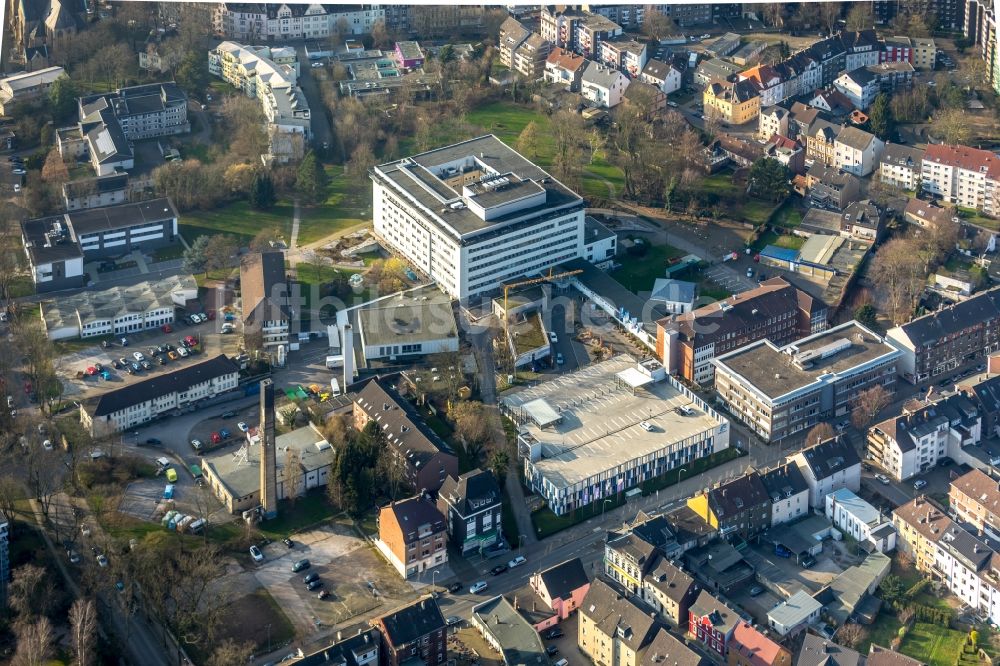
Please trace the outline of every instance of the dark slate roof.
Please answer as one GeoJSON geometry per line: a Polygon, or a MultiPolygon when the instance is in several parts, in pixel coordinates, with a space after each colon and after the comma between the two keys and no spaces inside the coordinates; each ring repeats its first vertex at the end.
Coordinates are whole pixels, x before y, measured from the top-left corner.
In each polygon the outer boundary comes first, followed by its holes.
{"type": "Polygon", "coordinates": [[[878,76],[865,68],[861,68],[848,72],[843,75],[852,80],[856,84],[860,86],[864,86],[877,80],[878,76]]]}
{"type": "Polygon", "coordinates": [[[735,629],[738,623],[742,621],[737,612],[727,606],[707,591],[702,590],[694,604],[690,608],[690,612],[697,618],[709,617],[714,629],[724,635],[735,629]]]}
{"type": "Polygon", "coordinates": [[[678,603],[684,599],[692,588],[697,591],[698,587],[693,578],[668,560],[662,555],[657,555],[655,564],[643,580],[662,592],[665,596],[678,603]]]}
{"type": "Polygon", "coordinates": [[[425,499],[422,495],[394,502],[382,508],[383,511],[389,511],[394,514],[406,544],[422,540],[418,529],[422,526],[428,525],[432,533],[436,534],[446,531],[446,520],[431,501],[425,499]]]}
{"type": "Polygon", "coordinates": [[[642,71],[642,74],[657,80],[665,80],[672,66],[657,59],[650,59],[646,64],[642,71]]]}
{"type": "Polygon", "coordinates": [[[752,507],[770,502],[768,492],[761,480],[760,475],[755,471],[737,478],[709,491],[709,501],[716,516],[720,521],[726,519],[752,507]]]}
{"type": "Polygon", "coordinates": [[[863,150],[869,146],[876,137],[872,134],[864,131],[856,127],[850,126],[842,128],[837,135],[836,141],[857,150],[863,150]]]}
{"type": "Polygon", "coordinates": [[[817,480],[823,479],[852,466],[860,464],[860,459],[853,446],[851,446],[846,437],[837,436],[802,450],[803,457],[817,480]]]}
{"type": "Polygon", "coordinates": [[[880,163],[898,167],[906,167],[914,169],[919,172],[921,168],[922,159],[925,151],[921,148],[888,142],[887,141],[879,159],[880,163]]]}
{"type": "Polygon", "coordinates": [[[126,190],[128,186],[128,174],[111,174],[104,176],[76,180],[63,184],[62,189],[65,197],[72,198],[88,195],[92,193],[99,194],[122,190],[126,190]]]}
{"type": "Polygon", "coordinates": [[[444,618],[435,599],[427,597],[378,618],[384,627],[387,642],[395,648],[399,648],[446,627],[444,618]]]}
{"type": "Polygon", "coordinates": [[[870,647],[870,652],[865,661],[866,666],[922,666],[922,662],[916,659],[912,658],[890,649],[873,644],[870,647]]]}
{"type": "Polygon", "coordinates": [[[873,203],[868,199],[850,203],[844,210],[842,218],[845,225],[860,226],[876,230],[882,225],[883,219],[883,212],[873,203]]]}
{"type": "Polygon", "coordinates": [[[772,502],[778,501],[804,491],[808,490],[808,486],[798,466],[793,463],[788,463],[767,471],[761,476],[761,480],[772,502]]]}
{"type": "Polygon", "coordinates": [[[982,293],[969,299],[918,318],[901,326],[902,331],[916,347],[934,345],[940,338],[957,333],[974,325],[987,322],[996,322],[1000,315],[1000,287],[982,293]]]}
{"type": "Polygon", "coordinates": [[[106,232],[175,219],[178,215],[171,201],[166,197],[138,202],[117,204],[112,206],[67,212],[68,218],[78,236],[91,233],[106,232]]]}
{"type": "Polygon", "coordinates": [[[574,591],[586,585],[590,582],[581,560],[577,557],[558,564],[540,573],[541,581],[548,593],[550,598],[569,599],[574,591]]]}
{"type": "Polygon", "coordinates": [[[330,664],[337,666],[358,666],[362,656],[379,647],[380,637],[377,629],[372,628],[334,643],[296,661],[296,666],[319,666],[330,664]]]}
{"type": "Polygon", "coordinates": [[[240,285],[241,289],[243,320],[248,321],[269,321],[286,320],[290,318],[290,310],[288,306],[288,292],[284,255],[281,251],[247,254],[241,262],[240,285]]]}
{"type": "Polygon", "coordinates": [[[862,50],[866,48],[876,49],[878,46],[878,37],[874,29],[854,31],[845,31],[840,34],[840,39],[845,49],[849,50],[862,50]]]}
{"type": "Polygon", "coordinates": [[[499,485],[492,472],[481,470],[477,468],[461,475],[456,479],[450,476],[445,479],[437,495],[442,498],[462,516],[465,516],[482,511],[501,502],[499,485]]]}
{"type": "Polygon", "coordinates": [[[630,600],[621,592],[610,585],[599,577],[593,581],[580,607],[579,611],[593,621],[598,631],[608,636],[618,635],[620,640],[634,651],[638,651],[651,642],[660,626],[651,608],[636,600],[630,600]]]}
{"type": "Polygon", "coordinates": [[[842,40],[838,36],[834,36],[816,42],[808,49],[811,55],[821,62],[825,61],[845,53],[845,46],[842,40]]]}
{"type": "Polygon", "coordinates": [[[857,652],[826,639],[812,634],[806,634],[803,644],[798,656],[795,666],[860,666],[865,663],[863,657],[857,652]]]}
{"type": "Polygon", "coordinates": [[[874,426],[894,440],[901,451],[906,452],[916,448],[915,439],[918,440],[945,423],[963,424],[970,425],[977,416],[976,407],[965,394],[953,394],[942,400],[931,403],[917,402],[918,407],[879,423],[874,426]]]}
{"type": "Polygon", "coordinates": [[[401,396],[391,387],[386,379],[380,377],[371,380],[356,394],[355,403],[382,428],[388,444],[404,452],[409,465],[422,469],[433,457],[439,454],[454,455],[446,443],[430,429],[409,402],[401,396]]]}
{"type": "Polygon", "coordinates": [[[984,412],[988,414],[995,414],[1000,413],[1000,374],[975,384],[964,382],[960,384],[961,390],[967,394],[973,396],[984,412]]]}
{"type": "Polygon", "coordinates": [[[661,628],[647,648],[638,666],[707,666],[712,663],[707,659],[702,657],[672,635],[666,629],[661,628]]]}
{"type": "Polygon", "coordinates": [[[174,371],[148,378],[117,390],[110,391],[92,400],[89,404],[93,406],[93,417],[99,417],[109,415],[138,404],[174,393],[186,391],[191,387],[231,373],[238,373],[238,368],[234,362],[223,354],[218,356],[192,365],[184,366],[174,371]]]}

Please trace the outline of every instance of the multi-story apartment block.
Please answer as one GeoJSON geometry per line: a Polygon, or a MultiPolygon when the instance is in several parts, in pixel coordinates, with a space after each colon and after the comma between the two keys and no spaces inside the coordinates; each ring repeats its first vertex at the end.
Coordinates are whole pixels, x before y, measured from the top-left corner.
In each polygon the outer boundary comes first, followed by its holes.
{"type": "Polygon", "coordinates": [[[701,590],[696,601],[689,610],[688,636],[701,642],[706,649],[718,654],[720,658],[725,659],[736,628],[743,621],[738,613],[705,590],[701,590]]]}
{"type": "Polygon", "coordinates": [[[867,109],[874,101],[880,90],[879,78],[866,68],[859,68],[842,73],[834,82],[834,87],[848,98],[855,107],[862,110],[867,109]]]}
{"type": "Polygon", "coordinates": [[[881,512],[846,488],[841,488],[826,496],[825,516],[839,529],[848,534],[864,548],[866,552],[887,552],[893,550],[896,544],[896,531],[889,519],[884,517],[881,512]]]}
{"type": "Polygon", "coordinates": [[[640,596],[648,604],[653,607],[663,620],[673,627],[682,627],[687,623],[689,610],[699,594],[701,587],[693,578],[661,554],[654,556],[654,562],[644,579],[640,596]]]}
{"type": "Polygon", "coordinates": [[[932,500],[921,495],[893,511],[893,523],[898,533],[897,547],[912,557],[917,569],[958,597],[973,610],[995,622],[1000,618],[1000,556],[983,540],[967,531],[932,500]]]}
{"type": "Polygon", "coordinates": [[[607,67],[591,60],[586,66],[582,74],[580,88],[580,95],[600,108],[613,108],[617,106],[623,101],[626,90],[630,84],[630,80],[621,71],[607,67]]]}
{"type": "Polygon", "coordinates": [[[374,231],[383,241],[433,279],[451,296],[463,300],[496,290],[503,281],[540,273],[552,266],[584,255],[584,200],[495,137],[488,135],[374,167],[370,173],[373,183],[374,231]]]}
{"type": "Polygon", "coordinates": [[[358,431],[363,430],[369,423],[374,422],[386,438],[388,446],[395,451],[396,464],[401,465],[403,478],[412,489],[419,492],[437,492],[449,476],[458,477],[458,466],[457,457],[443,440],[429,428],[410,403],[391,386],[388,379],[379,377],[368,380],[356,393],[353,410],[353,424],[358,431]]]}
{"type": "Polygon", "coordinates": [[[588,57],[599,57],[602,42],[623,34],[621,26],[599,14],[595,14],[568,6],[543,6],[540,18],[540,30],[542,38],[561,48],[565,48],[588,57]]]}
{"type": "Polygon", "coordinates": [[[776,135],[789,138],[794,138],[794,136],[790,131],[789,125],[790,113],[785,107],[775,105],[761,109],[758,120],[758,136],[760,139],[767,140],[776,135]]]}
{"type": "Polygon", "coordinates": [[[715,389],[731,413],[766,441],[777,441],[808,430],[818,423],[847,415],[860,391],[879,385],[891,393],[895,390],[896,364],[901,352],[883,339],[854,320],[819,333],[811,335],[779,348],[767,338],[715,358],[716,374],[715,389]]]}
{"type": "Polygon", "coordinates": [[[635,29],[641,28],[644,22],[647,10],[656,12],[659,6],[644,4],[622,4],[620,5],[588,5],[584,8],[593,13],[600,15],[624,28],[635,29]]]}
{"type": "Polygon", "coordinates": [[[889,330],[885,336],[903,352],[898,365],[901,377],[915,384],[951,371],[960,366],[982,360],[1000,348],[1000,289],[995,288],[923,316],[889,330]]]}
{"type": "Polygon", "coordinates": [[[821,118],[817,118],[810,125],[806,133],[806,150],[807,162],[811,160],[827,167],[833,166],[836,157],[835,140],[843,127],[821,118]]]}
{"type": "Polygon", "coordinates": [[[654,86],[666,94],[672,93],[680,89],[683,81],[683,73],[675,66],[656,59],[650,59],[646,64],[639,77],[641,81],[654,86]]]}
{"type": "Polygon", "coordinates": [[[331,663],[343,666],[378,666],[381,637],[379,630],[373,627],[366,630],[359,630],[358,633],[336,641],[302,657],[300,663],[304,666],[314,666],[318,664],[331,663]]]}
{"type": "MultiPolygon", "coordinates": [[[[983,438],[995,437],[1000,435],[1000,375],[994,375],[987,377],[979,375],[960,382],[956,388],[971,399],[978,408],[982,419],[982,434],[983,438]]],[[[997,357],[990,358],[990,364],[995,364],[997,357]]],[[[988,371],[995,371],[996,367],[988,367],[988,371]]]]}
{"type": "Polygon", "coordinates": [[[1000,213],[1000,188],[997,183],[1000,178],[1000,159],[993,152],[959,145],[933,144],[927,146],[922,163],[922,189],[927,192],[963,207],[976,209],[990,215],[1000,213]]]}
{"type": "Polygon", "coordinates": [[[121,88],[113,93],[85,96],[78,99],[80,123],[85,123],[104,109],[111,109],[127,140],[133,141],[190,132],[190,125],[187,119],[187,99],[185,94],[173,81],[121,88]]]}
{"type": "Polygon", "coordinates": [[[619,70],[626,74],[632,79],[637,78],[641,75],[648,60],[647,43],[626,37],[617,37],[602,42],[599,55],[600,61],[609,66],[619,70]]]}
{"type": "Polygon", "coordinates": [[[710,23],[713,21],[713,5],[705,3],[697,4],[674,4],[652,5],[648,11],[657,11],[670,18],[680,27],[685,27],[710,23]]]}
{"type": "Polygon", "coordinates": [[[378,521],[379,531],[377,545],[403,579],[418,576],[445,564],[448,560],[447,545],[448,536],[446,519],[431,501],[422,495],[399,501],[395,501],[381,508],[378,521]]]}
{"type": "Polygon", "coordinates": [[[760,97],[760,106],[766,108],[780,103],[788,97],[784,92],[784,78],[775,69],[767,65],[758,65],[738,74],[738,81],[747,81],[760,97]]]}
{"type": "Polygon", "coordinates": [[[215,10],[213,17],[213,28],[217,35],[227,39],[248,40],[283,40],[324,39],[336,34],[343,35],[355,35],[370,34],[376,22],[385,19],[385,11],[377,5],[333,5],[276,3],[258,4],[236,3],[221,3],[215,10]]]}
{"type": "Polygon", "coordinates": [[[914,68],[922,69],[933,70],[936,64],[937,58],[937,48],[934,39],[929,37],[925,38],[916,37],[911,39],[912,47],[912,57],[910,61],[914,68]]]}
{"type": "Polygon", "coordinates": [[[840,130],[834,142],[834,167],[860,177],[867,176],[878,168],[880,156],[885,143],[872,134],[853,126],[848,126],[840,130]]]}
{"type": "Polygon", "coordinates": [[[175,321],[175,310],[197,299],[199,289],[192,275],[177,275],[149,281],[138,281],[132,284],[116,286],[96,291],[87,291],[40,303],[41,317],[46,334],[52,340],[106,336],[119,336],[162,327],[175,321]]]}
{"type": "Polygon", "coordinates": [[[761,98],[753,84],[747,81],[732,82],[717,80],[708,84],[703,92],[703,104],[706,116],[713,117],[730,124],[740,125],[750,122],[758,116],[761,108],[761,98]]]}
{"type": "Polygon", "coordinates": [[[820,87],[830,86],[838,75],[845,69],[846,55],[846,48],[839,36],[832,36],[814,43],[808,50],[810,55],[821,64],[821,74],[820,87]]]}
{"type": "Polygon", "coordinates": [[[924,149],[898,144],[890,143],[885,144],[879,160],[879,181],[907,191],[915,192],[921,187],[922,169],[922,164],[924,149]]]}
{"type": "Polygon", "coordinates": [[[737,537],[744,541],[752,539],[771,527],[771,503],[769,494],[762,481],[759,473],[753,471],[711,489],[706,493],[699,493],[687,500],[687,506],[712,527],[717,528],[723,538],[737,537]]]}
{"type": "Polygon", "coordinates": [[[519,457],[523,462],[524,483],[544,498],[552,512],[561,515],[636,487],[644,481],[672,473],[694,460],[729,447],[729,423],[700,398],[669,376],[655,359],[638,363],[630,356],[623,354],[564,376],[559,385],[548,383],[502,398],[500,409],[517,424],[519,457]],[[616,430],[602,428],[610,409],[619,416],[616,430]],[[599,385],[608,389],[598,400],[592,388],[599,385]],[[644,386],[642,391],[633,391],[633,386],[644,386]]]}
{"type": "Polygon", "coordinates": [[[500,27],[498,50],[501,64],[531,80],[536,80],[543,77],[545,70],[545,64],[550,52],[550,44],[544,38],[528,29],[513,17],[508,17],[500,27]]]}
{"type": "Polygon", "coordinates": [[[297,83],[299,67],[295,50],[291,47],[272,48],[264,46],[247,46],[226,40],[208,53],[208,66],[209,72],[243,91],[246,96],[259,100],[268,124],[271,141],[270,154],[280,162],[301,158],[304,152],[304,141],[311,136],[311,111],[306,97],[297,83]],[[299,135],[302,141],[285,141],[290,135],[299,135]],[[293,146],[290,151],[278,147],[286,144],[293,146]]]}
{"type": "Polygon", "coordinates": [[[827,310],[825,305],[793,287],[781,277],[763,281],[760,287],[681,315],[667,317],[657,321],[657,355],[670,373],[676,373],[688,380],[704,385],[710,383],[714,377],[715,369],[711,362],[714,357],[765,338],[780,344],[826,329],[827,323],[827,310]]]}
{"type": "Polygon", "coordinates": [[[448,659],[447,643],[448,637],[448,626],[435,599],[431,597],[425,597],[406,606],[397,609],[370,621],[370,625],[379,630],[381,641],[379,652],[379,666],[401,666],[405,664],[419,663],[429,666],[446,663],[448,659]]]}
{"type": "Polygon", "coordinates": [[[501,497],[499,485],[491,472],[475,469],[458,476],[457,478],[449,476],[439,490],[437,502],[438,509],[447,519],[447,529],[453,544],[465,556],[492,546],[502,540],[501,531],[501,497]]]}
{"type": "Polygon", "coordinates": [[[861,473],[861,461],[855,449],[845,437],[834,437],[801,450],[792,456],[792,461],[800,470],[809,488],[809,505],[815,509],[823,509],[825,505],[825,497],[839,489],[846,488],[856,493],[860,491],[861,473]]]}
{"type": "Polygon", "coordinates": [[[54,66],[31,72],[21,72],[0,80],[0,114],[9,115],[16,104],[34,99],[46,94],[53,83],[60,78],[66,75],[62,67],[54,66]]]}
{"type": "Polygon", "coordinates": [[[948,507],[954,512],[956,519],[969,524],[978,530],[982,530],[986,535],[995,540],[1000,539],[1000,482],[980,469],[974,469],[950,482],[948,507]]]}
{"type": "Polygon", "coordinates": [[[809,499],[809,487],[802,472],[796,464],[790,462],[767,470],[761,476],[761,480],[767,492],[770,503],[770,526],[772,527],[796,520],[808,514],[810,506],[809,499]]]}
{"type": "Polygon", "coordinates": [[[72,211],[41,218],[28,219],[21,222],[22,239],[36,291],[42,292],[81,287],[84,281],[83,261],[121,255],[137,249],[153,248],[178,243],[178,214],[168,198],[160,198],[146,201],[72,211]]]}
{"type": "Polygon", "coordinates": [[[84,428],[95,438],[107,436],[148,422],[165,414],[215,397],[238,388],[239,368],[230,358],[220,354],[216,357],[149,378],[84,401],[80,410],[80,421],[84,428]]]}
{"type": "Polygon", "coordinates": [[[955,394],[936,402],[922,402],[912,406],[908,404],[901,415],[892,417],[869,428],[867,436],[867,450],[869,458],[875,461],[893,478],[902,481],[933,468],[941,458],[957,456],[962,447],[979,443],[981,436],[981,419],[976,407],[969,398],[961,394],[955,394]]]}
{"type": "Polygon", "coordinates": [[[878,64],[881,51],[881,45],[875,30],[863,30],[859,31],[842,31],[839,36],[845,51],[845,57],[843,69],[848,72],[861,68],[878,64]]]}
{"type": "Polygon", "coordinates": [[[913,46],[912,41],[909,37],[901,36],[885,37],[882,43],[882,49],[879,55],[879,63],[892,62],[903,62],[912,63],[913,57],[913,46]]]}
{"type": "Polygon", "coordinates": [[[604,567],[606,576],[620,585],[630,594],[641,594],[644,580],[656,563],[659,555],[674,558],[680,553],[681,549],[665,516],[650,517],[642,512],[631,524],[627,523],[623,525],[622,529],[609,531],[605,543],[604,567]]]}
{"type": "Polygon", "coordinates": [[[629,598],[598,577],[592,582],[579,612],[578,648],[595,663],[607,666],[639,666],[646,647],[650,645],[661,626],[643,603],[633,598],[629,598]]]}
{"type": "Polygon", "coordinates": [[[823,165],[816,165],[808,171],[805,176],[809,197],[813,203],[843,211],[852,203],[860,199],[861,182],[859,178],[849,173],[823,165]]]}
{"type": "Polygon", "coordinates": [[[567,50],[558,47],[551,50],[545,64],[544,80],[548,83],[553,83],[565,86],[572,92],[579,92],[583,72],[588,63],[584,57],[567,50]]]}

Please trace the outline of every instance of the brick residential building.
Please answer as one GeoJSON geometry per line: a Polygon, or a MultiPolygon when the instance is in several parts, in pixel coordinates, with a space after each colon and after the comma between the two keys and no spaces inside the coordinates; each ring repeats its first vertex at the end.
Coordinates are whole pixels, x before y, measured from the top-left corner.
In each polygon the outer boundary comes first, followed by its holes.
{"type": "Polygon", "coordinates": [[[757,288],[684,314],[667,317],[657,321],[657,354],[668,371],[702,385],[712,382],[716,370],[711,362],[714,357],[765,338],[779,345],[824,329],[827,325],[827,308],[824,304],[794,287],[782,278],[776,277],[765,281],[757,288]]]}
{"type": "Polygon", "coordinates": [[[447,625],[435,599],[426,597],[370,621],[371,626],[378,628],[381,634],[380,657],[379,666],[399,666],[403,664],[422,663],[428,666],[445,663],[447,659],[447,625]]]}
{"type": "Polygon", "coordinates": [[[984,361],[987,356],[1000,350],[1000,288],[995,288],[976,295],[969,299],[940,309],[889,330],[886,335],[902,352],[899,364],[900,376],[914,384],[939,376],[969,363],[984,361]]]}
{"type": "Polygon", "coordinates": [[[726,538],[732,535],[744,540],[752,539],[771,527],[771,509],[770,496],[762,481],[759,473],[752,471],[705,492],[687,499],[687,506],[713,527],[718,528],[721,537],[726,538]]]}
{"type": "Polygon", "coordinates": [[[695,603],[689,610],[688,635],[702,643],[706,649],[716,653],[724,659],[727,653],[736,628],[742,621],[737,612],[727,606],[708,592],[703,590],[699,595],[695,603]]]}
{"type": "Polygon", "coordinates": [[[381,508],[379,514],[379,538],[376,545],[403,578],[418,576],[448,562],[446,520],[433,504],[421,495],[392,503],[381,508]]]}

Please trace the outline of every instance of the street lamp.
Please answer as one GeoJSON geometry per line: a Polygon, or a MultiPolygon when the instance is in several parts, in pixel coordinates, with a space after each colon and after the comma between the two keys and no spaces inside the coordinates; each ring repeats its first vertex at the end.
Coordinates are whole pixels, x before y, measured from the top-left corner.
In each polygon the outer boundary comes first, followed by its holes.
{"type": "Polygon", "coordinates": [[[432,590],[434,590],[435,586],[435,579],[437,574],[440,573],[439,570],[434,570],[432,573],[432,590]]]}
{"type": "Polygon", "coordinates": [[[603,503],[602,504],[602,520],[606,509],[606,504],[610,502],[612,502],[612,500],[608,499],[604,499],[603,503]]]}
{"type": "Polygon", "coordinates": [[[681,475],[682,473],[688,471],[684,468],[680,468],[678,471],[678,477],[677,484],[679,484],[681,480],[681,475]]]}

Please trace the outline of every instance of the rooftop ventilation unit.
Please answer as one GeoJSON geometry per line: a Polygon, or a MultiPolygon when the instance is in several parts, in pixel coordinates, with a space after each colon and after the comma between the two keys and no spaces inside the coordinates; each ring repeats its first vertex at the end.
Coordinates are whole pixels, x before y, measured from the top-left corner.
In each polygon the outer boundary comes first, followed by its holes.
{"type": "Polygon", "coordinates": [[[797,353],[793,356],[794,363],[801,368],[805,368],[817,361],[825,359],[837,354],[850,348],[852,344],[850,340],[846,338],[841,338],[819,348],[797,353]]]}

